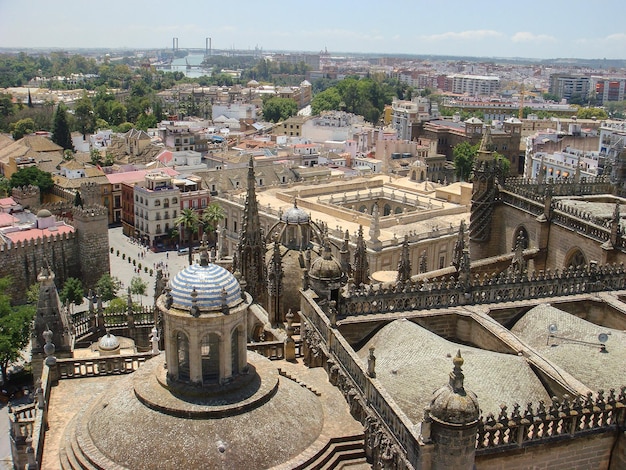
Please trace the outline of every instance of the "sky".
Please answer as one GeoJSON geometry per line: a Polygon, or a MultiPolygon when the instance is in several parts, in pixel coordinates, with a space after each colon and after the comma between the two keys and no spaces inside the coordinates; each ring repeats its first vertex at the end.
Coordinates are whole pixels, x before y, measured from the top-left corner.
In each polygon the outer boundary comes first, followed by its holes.
{"type": "Polygon", "coordinates": [[[277,0],[223,0],[219,2],[207,0],[124,0],[30,0],[26,1],[0,0],[0,48],[157,48],[172,48],[172,37],[178,37],[178,48],[205,48],[205,38],[211,37],[213,49],[250,49],[304,51],[317,52],[326,49],[332,54],[344,52],[492,57],[614,59],[626,59],[626,0],[605,0],[598,2],[571,0],[526,0],[519,2],[500,0],[315,0],[311,1],[277,0]]]}

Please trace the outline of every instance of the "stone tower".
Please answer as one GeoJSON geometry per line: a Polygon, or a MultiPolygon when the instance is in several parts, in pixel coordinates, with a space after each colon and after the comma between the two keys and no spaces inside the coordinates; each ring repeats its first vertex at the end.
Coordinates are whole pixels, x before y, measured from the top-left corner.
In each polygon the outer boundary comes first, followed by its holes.
{"type": "Polygon", "coordinates": [[[412,269],[410,259],[410,253],[409,248],[408,235],[405,235],[404,242],[403,241],[401,256],[399,261],[398,266],[397,282],[402,283],[409,281],[411,277],[411,273],[412,269]]]}
{"type": "Polygon", "coordinates": [[[96,283],[103,274],[108,274],[110,271],[109,261],[108,216],[106,208],[102,206],[85,206],[85,208],[75,207],[73,213],[73,225],[76,227],[78,247],[77,247],[81,270],[81,278],[83,285],[86,289],[94,288],[96,283]]]}
{"type": "Polygon", "coordinates": [[[480,247],[490,241],[492,220],[497,193],[496,178],[497,169],[493,154],[493,143],[491,137],[490,127],[486,127],[475,162],[473,188],[471,206],[469,237],[472,243],[471,250],[474,259],[479,259],[483,257],[483,253],[480,247]]]}
{"type": "Polygon", "coordinates": [[[80,193],[84,208],[85,207],[89,207],[101,204],[100,186],[94,182],[88,182],[80,184],[80,193]]]}
{"type": "Polygon", "coordinates": [[[237,248],[238,256],[238,263],[236,267],[240,272],[246,285],[246,289],[252,296],[254,301],[267,308],[267,289],[265,284],[267,277],[267,270],[264,257],[266,249],[265,242],[260,225],[255,188],[254,160],[252,156],[249,161],[247,182],[248,186],[243,218],[242,230],[237,248]]]}
{"type": "Polygon", "coordinates": [[[367,256],[367,249],[363,235],[363,227],[359,226],[354,257],[353,273],[354,283],[357,287],[363,284],[369,284],[369,268],[367,256]]]}
{"type": "Polygon", "coordinates": [[[282,258],[280,248],[280,243],[277,235],[274,240],[273,252],[270,261],[268,271],[268,307],[267,311],[269,320],[272,326],[275,326],[282,321],[282,308],[283,280],[284,274],[282,264],[282,258]]]}
{"type": "Polygon", "coordinates": [[[62,305],[55,284],[55,273],[46,265],[41,270],[37,279],[39,283],[39,295],[37,303],[37,309],[31,339],[33,375],[35,380],[40,377],[43,364],[45,340],[42,332],[49,330],[53,333],[52,342],[55,346],[55,352],[58,357],[71,357],[72,341],[69,316],[62,305]]]}
{"type": "Polygon", "coordinates": [[[40,191],[39,187],[32,185],[17,188],[13,188],[11,195],[16,202],[26,209],[31,209],[36,208],[40,206],[40,191]]]}
{"type": "Polygon", "coordinates": [[[461,367],[464,361],[459,350],[453,360],[454,368],[450,375],[449,384],[434,392],[427,418],[431,426],[430,437],[434,445],[434,450],[432,458],[432,470],[438,470],[450,469],[469,470],[474,469],[474,463],[477,428],[480,412],[476,395],[472,392],[464,388],[464,377],[461,367]]]}

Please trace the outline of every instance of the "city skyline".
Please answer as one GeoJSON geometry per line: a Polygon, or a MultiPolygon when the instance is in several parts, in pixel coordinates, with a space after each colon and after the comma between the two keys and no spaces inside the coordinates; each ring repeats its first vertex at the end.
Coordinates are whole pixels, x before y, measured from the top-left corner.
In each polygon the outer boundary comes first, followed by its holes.
{"type": "Polygon", "coordinates": [[[321,0],[306,9],[283,0],[262,4],[244,1],[238,3],[236,11],[191,0],[181,7],[172,8],[172,3],[160,0],[131,2],[111,0],[105,5],[91,1],[65,0],[60,8],[58,3],[34,0],[26,7],[16,2],[0,0],[0,48],[107,48],[164,49],[172,47],[172,38],[177,37],[180,49],[205,47],[205,38],[211,37],[213,49],[311,51],[400,54],[546,59],[556,58],[607,59],[626,59],[626,36],[621,21],[626,11],[626,6],[617,0],[603,2],[600,11],[591,11],[588,3],[576,0],[567,2],[530,0],[515,9],[513,4],[505,8],[485,0],[471,3],[456,1],[441,2],[399,1],[383,3],[367,0],[355,5],[321,0]],[[580,23],[587,18],[599,19],[593,23],[580,23]]]}

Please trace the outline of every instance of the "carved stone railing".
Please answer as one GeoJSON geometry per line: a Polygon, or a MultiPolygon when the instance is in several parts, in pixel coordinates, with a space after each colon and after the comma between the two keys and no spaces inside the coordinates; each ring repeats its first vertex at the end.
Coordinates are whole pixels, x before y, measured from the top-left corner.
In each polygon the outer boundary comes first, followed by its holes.
{"type": "Polygon", "coordinates": [[[530,402],[525,410],[521,410],[519,405],[515,404],[512,411],[508,414],[506,406],[502,405],[500,414],[496,417],[492,414],[480,418],[478,425],[477,444],[477,455],[514,449],[552,440],[571,439],[587,434],[616,431],[624,429],[626,417],[626,386],[623,386],[618,396],[612,388],[607,397],[601,389],[594,398],[591,392],[585,397],[577,397],[572,400],[566,394],[560,402],[555,396],[547,407],[541,400],[535,411],[530,402]]]}
{"type": "Polygon", "coordinates": [[[504,189],[511,192],[530,199],[541,200],[545,193],[546,188],[549,187],[553,196],[568,196],[602,194],[612,194],[614,191],[614,187],[607,176],[599,176],[591,178],[582,177],[577,181],[573,178],[556,179],[548,178],[541,184],[538,179],[518,178],[507,178],[504,184],[504,189]]]}
{"type": "Polygon", "coordinates": [[[56,366],[59,379],[78,378],[111,375],[127,374],[135,371],[144,363],[153,356],[152,352],[129,355],[121,355],[102,357],[87,359],[57,359],[56,366]]]}
{"type": "Polygon", "coordinates": [[[532,215],[538,216],[542,214],[544,210],[544,202],[543,204],[544,195],[538,195],[534,193],[526,194],[519,194],[507,191],[501,191],[499,196],[501,201],[506,204],[517,208],[532,215]]]}
{"type": "MultiPolygon", "coordinates": [[[[104,311],[100,314],[105,328],[127,327],[131,324],[138,327],[143,326],[149,326],[154,324],[154,311],[152,307],[144,306],[140,310],[128,312],[126,309],[116,312],[106,312],[104,311]]],[[[77,338],[80,338],[93,332],[96,324],[96,318],[99,314],[95,311],[85,311],[72,314],[71,319],[73,328],[77,338]]]]}
{"type": "Polygon", "coordinates": [[[388,286],[365,286],[359,289],[354,286],[349,286],[347,294],[342,297],[338,305],[340,317],[400,312],[423,309],[445,308],[466,305],[529,300],[549,297],[574,295],[609,290],[619,290],[626,289],[626,270],[623,265],[607,265],[580,269],[571,268],[560,271],[533,272],[529,274],[503,272],[492,276],[472,277],[466,286],[457,281],[453,276],[436,282],[421,280],[388,286]]]}
{"type": "MultiPolygon", "coordinates": [[[[267,341],[269,342],[250,343],[246,344],[249,351],[253,351],[271,360],[280,360],[285,358],[284,347],[284,341],[267,341]]],[[[295,340],[295,357],[302,357],[302,340],[295,340]]]]}

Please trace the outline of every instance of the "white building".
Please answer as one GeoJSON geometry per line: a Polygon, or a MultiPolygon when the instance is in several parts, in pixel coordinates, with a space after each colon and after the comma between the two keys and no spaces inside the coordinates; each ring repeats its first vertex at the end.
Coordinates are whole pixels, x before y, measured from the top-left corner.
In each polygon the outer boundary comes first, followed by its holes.
{"type": "Polygon", "coordinates": [[[458,94],[466,94],[472,96],[489,96],[494,94],[500,89],[500,78],[493,76],[486,76],[459,74],[453,74],[446,77],[449,91],[458,94]]]}
{"type": "Polygon", "coordinates": [[[430,102],[427,98],[416,96],[411,101],[394,98],[392,102],[392,116],[391,125],[396,131],[398,139],[403,140],[411,140],[411,131],[413,123],[429,120],[430,114],[430,102]]]}

